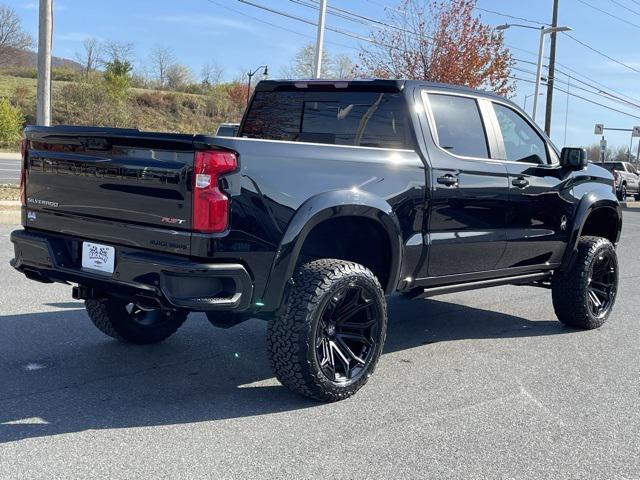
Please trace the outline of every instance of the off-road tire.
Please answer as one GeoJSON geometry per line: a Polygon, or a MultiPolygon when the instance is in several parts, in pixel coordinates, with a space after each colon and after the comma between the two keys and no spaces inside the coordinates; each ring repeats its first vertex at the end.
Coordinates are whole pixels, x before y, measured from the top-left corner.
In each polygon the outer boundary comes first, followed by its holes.
{"type": "Polygon", "coordinates": [[[158,321],[147,324],[138,323],[127,309],[127,302],[112,298],[95,300],[85,300],[85,307],[89,317],[95,326],[106,335],[123,342],[141,345],[157,343],[166,339],[177,331],[187,318],[187,313],[179,311],[153,311],[155,315],[162,316],[158,321]]]}
{"type": "Polygon", "coordinates": [[[277,379],[292,391],[320,401],[329,402],[345,399],[356,393],[367,381],[374,371],[383,348],[386,335],[387,317],[387,308],[383,290],[376,276],[364,266],[351,262],[333,259],[322,259],[309,262],[301,266],[294,275],[293,283],[288,292],[282,314],[271,319],[268,326],[267,345],[272,367],[277,379]],[[367,363],[358,377],[344,383],[333,382],[323,372],[316,354],[316,329],[320,327],[319,320],[332,297],[348,285],[365,288],[370,300],[375,304],[374,309],[378,316],[375,346],[367,363]]]}
{"type": "Polygon", "coordinates": [[[563,273],[558,271],[554,276],[552,284],[552,295],[554,310],[559,321],[568,326],[584,329],[593,329],[601,327],[607,320],[614,305],[618,284],[618,267],[615,249],[609,240],[599,237],[586,236],[579,239],[575,261],[571,270],[563,273]],[[612,254],[615,271],[615,280],[611,299],[607,309],[601,315],[595,316],[589,307],[588,290],[591,281],[592,267],[596,259],[604,253],[612,254]]]}

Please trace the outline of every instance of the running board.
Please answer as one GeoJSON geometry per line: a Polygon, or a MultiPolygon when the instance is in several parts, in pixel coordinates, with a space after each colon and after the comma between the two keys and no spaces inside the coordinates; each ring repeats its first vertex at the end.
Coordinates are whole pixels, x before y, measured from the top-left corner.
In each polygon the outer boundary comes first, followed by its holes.
{"type": "Polygon", "coordinates": [[[538,273],[528,274],[506,277],[456,284],[427,288],[422,291],[418,291],[413,298],[424,298],[438,295],[465,291],[504,285],[525,285],[551,278],[552,272],[542,272],[538,273]]]}

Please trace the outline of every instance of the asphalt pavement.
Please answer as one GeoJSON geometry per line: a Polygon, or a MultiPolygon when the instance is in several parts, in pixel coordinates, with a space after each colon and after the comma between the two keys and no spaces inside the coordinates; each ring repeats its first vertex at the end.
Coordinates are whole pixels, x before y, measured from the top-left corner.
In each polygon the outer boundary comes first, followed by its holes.
{"type": "Polygon", "coordinates": [[[21,166],[20,153],[8,153],[0,152],[0,185],[5,184],[18,184],[20,175],[21,166]]]}
{"type": "Polygon", "coordinates": [[[290,393],[272,377],[265,349],[265,325],[256,319],[229,330],[211,328],[203,315],[193,315],[177,334],[161,345],[141,347],[123,345],[104,336],[89,323],[81,303],[71,300],[69,286],[36,284],[13,272],[8,264],[13,252],[8,239],[12,227],[0,226],[0,478],[155,478],[384,478],[640,478],[640,335],[638,283],[640,279],[640,212],[625,211],[624,233],[619,249],[621,278],[618,300],[608,324],[596,331],[578,331],[563,326],[555,320],[549,291],[527,287],[503,287],[412,301],[396,296],[390,297],[390,323],[385,352],[369,384],[350,400],[322,405],[290,393]]]}

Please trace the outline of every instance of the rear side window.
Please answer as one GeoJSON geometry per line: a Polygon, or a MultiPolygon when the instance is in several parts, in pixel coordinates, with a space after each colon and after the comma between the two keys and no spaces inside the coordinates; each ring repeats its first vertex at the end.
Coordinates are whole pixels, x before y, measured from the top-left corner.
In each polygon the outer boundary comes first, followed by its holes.
{"type": "Polygon", "coordinates": [[[257,92],[252,103],[240,136],[251,138],[386,148],[413,148],[410,140],[408,114],[405,101],[401,94],[389,93],[359,92],[278,91],[276,92],[257,92]]]}
{"type": "Polygon", "coordinates": [[[435,122],[438,143],[440,147],[454,154],[461,156],[484,158],[489,158],[487,139],[477,102],[474,98],[439,94],[428,94],[429,101],[435,122]]]}

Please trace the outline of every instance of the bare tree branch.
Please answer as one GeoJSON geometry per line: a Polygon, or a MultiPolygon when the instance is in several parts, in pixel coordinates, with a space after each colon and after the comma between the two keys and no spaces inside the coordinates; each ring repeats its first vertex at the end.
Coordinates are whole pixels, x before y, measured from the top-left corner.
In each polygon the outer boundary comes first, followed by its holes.
{"type": "Polygon", "coordinates": [[[22,29],[22,22],[20,18],[13,8],[6,6],[0,6],[0,66],[7,65],[23,51],[31,48],[34,43],[32,37],[22,29]]]}

